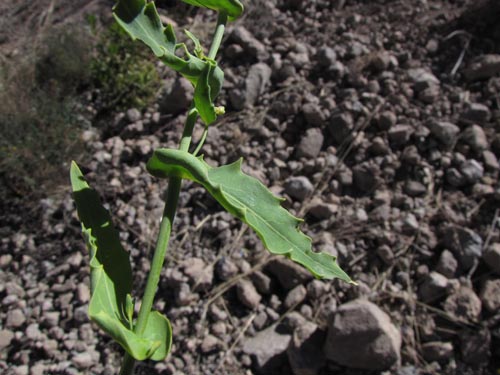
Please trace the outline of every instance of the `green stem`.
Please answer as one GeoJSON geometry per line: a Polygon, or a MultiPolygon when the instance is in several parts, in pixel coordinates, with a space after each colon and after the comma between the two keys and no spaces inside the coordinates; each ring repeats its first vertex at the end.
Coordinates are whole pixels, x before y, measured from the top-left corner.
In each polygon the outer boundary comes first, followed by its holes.
{"type": "MultiPolygon", "coordinates": [[[[178,202],[182,179],[174,177],[169,179],[166,195],[166,201],[160,226],[160,230],[151,265],[151,269],[148,276],[146,286],[134,332],[140,336],[143,335],[154,300],[160,277],[161,272],[168,247],[172,226],[174,220],[178,202]]],[[[187,117],[179,147],[183,151],[189,151],[189,147],[191,143],[192,134],[198,115],[198,111],[192,107],[189,112],[187,117]]],[[[218,14],[217,25],[208,57],[214,60],[221,44],[227,20],[227,15],[224,11],[218,14]]],[[[135,364],[135,359],[126,352],[120,370],[120,375],[133,375],[135,364]]]]}
{"type": "Polygon", "coordinates": [[[193,152],[193,156],[197,156],[199,152],[204,144],[207,137],[208,131],[208,126],[205,126],[205,128],[201,138],[196,148],[193,152]]]}
{"type": "Polygon", "coordinates": [[[221,44],[225,29],[225,25],[226,25],[228,17],[227,18],[227,13],[223,12],[218,13],[217,25],[210,50],[208,56],[210,59],[214,60],[217,54],[219,48],[221,44]]]}

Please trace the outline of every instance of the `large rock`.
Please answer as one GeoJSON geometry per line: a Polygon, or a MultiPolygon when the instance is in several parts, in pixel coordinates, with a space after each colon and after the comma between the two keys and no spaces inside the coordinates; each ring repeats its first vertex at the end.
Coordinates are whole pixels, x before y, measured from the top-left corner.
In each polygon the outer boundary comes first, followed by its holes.
{"type": "Polygon", "coordinates": [[[475,59],[465,72],[466,79],[471,81],[475,80],[486,79],[500,73],[500,55],[494,54],[480,56],[475,59]]]}
{"type": "Polygon", "coordinates": [[[309,271],[295,263],[285,258],[276,258],[269,262],[267,268],[270,273],[275,276],[283,287],[287,290],[289,290],[312,279],[313,277],[309,271]]]}
{"type": "Polygon", "coordinates": [[[356,300],[339,307],[329,325],[328,336],[324,347],[327,358],[347,367],[370,370],[385,370],[398,363],[400,359],[401,336],[399,331],[392,323],[388,315],[376,305],[366,300],[356,300]]]}
{"type": "Polygon", "coordinates": [[[321,129],[317,128],[313,128],[306,130],[304,135],[301,139],[296,151],[297,157],[316,158],[320,152],[324,139],[321,129]]]}
{"type": "Polygon", "coordinates": [[[455,226],[449,226],[444,230],[443,237],[445,247],[451,250],[457,258],[461,266],[465,269],[470,269],[479,258],[481,257],[483,249],[483,242],[481,237],[475,232],[468,228],[455,226]]]}
{"type": "Polygon", "coordinates": [[[294,332],[287,351],[288,359],[294,375],[317,375],[319,371],[324,365],[325,361],[325,357],[321,348],[324,344],[325,338],[325,332],[319,329],[317,325],[311,322],[305,322],[305,323],[296,328],[294,332]]]}
{"type": "Polygon", "coordinates": [[[247,29],[242,26],[235,27],[228,38],[242,47],[245,53],[260,61],[266,60],[269,55],[266,50],[264,44],[254,37],[247,29]]]}
{"type": "Polygon", "coordinates": [[[230,95],[231,103],[236,110],[240,110],[252,107],[258,100],[259,96],[263,94],[270,81],[271,74],[272,72],[270,67],[264,63],[258,63],[251,66],[242,87],[238,90],[233,90],[230,95]]]}
{"type": "Polygon", "coordinates": [[[244,353],[249,355],[253,358],[256,369],[259,373],[266,374],[270,374],[272,370],[280,366],[286,359],[286,352],[292,336],[282,331],[283,327],[277,325],[273,325],[258,333],[254,337],[246,339],[242,349],[244,353]]]}

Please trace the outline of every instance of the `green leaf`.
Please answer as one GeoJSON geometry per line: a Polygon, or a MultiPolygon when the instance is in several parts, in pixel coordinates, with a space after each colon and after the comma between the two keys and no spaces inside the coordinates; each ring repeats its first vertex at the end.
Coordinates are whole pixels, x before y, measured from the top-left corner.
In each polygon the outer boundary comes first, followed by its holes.
{"type": "Polygon", "coordinates": [[[77,207],[78,215],[82,225],[82,229],[90,254],[91,280],[91,298],[88,311],[90,319],[94,321],[132,356],[139,361],[149,358],[161,360],[167,355],[171,345],[171,329],[167,318],[156,312],[152,312],[146,328],[146,333],[141,337],[133,332],[133,304],[131,296],[132,282],[132,273],[128,255],[120,243],[118,231],[113,227],[109,213],[101,204],[97,193],[89,187],[76,163],[72,162],[70,173],[73,195],[77,207]]]}
{"type": "Polygon", "coordinates": [[[227,12],[229,20],[233,20],[239,17],[243,12],[244,8],[241,2],[237,0],[181,0],[185,3],[199,7],[209,8],[218,12],[227,12]]]}
{"type": "Polygon", "coordinates": [[[211,88],[209,79],[212,75],[215,65],[207,64],[196,86],[194,94],[194,102],[197,109],[202,120],[208,125],[212,123],[216,120],[217,116],[215,111],[215,107],[212,100],[211,95],[211,88]]]}
{"type": "Polygon", "coordinates": [[[215,168],[210,167],[201,157],[197,158],[187,152],[169,149],[157,149],[147,164],[147,169],[152,175],[162,178],[174,176],[189,179],[203,185],[212,196],[229,212],[249,225],[257,234],[271,253],[284,255],[304,266],[314,275],[319,278],[331,279],[336,277],[348,282],[353,283],[349,276],[337,265],[336,258],[328,254],[312,252],[310,239],[297,228],[301,221],[293,216],[281,206],[281,200],[275,196],[258,180],[241,172],[241,159],[232,164],[215,168]]]}
{"type": "Polygon", "coordinates": [[[186,32],[195,44],[195,55],[191,54],[184,43],[177,43],[175,34],[171,24],[164,27],[153,2],[148,3],[144,0],[119,0],[113,9],[115,19],[121,26],[134,40],[139,39],[149,46],[155,54],[167,65],[178,72],[186,78],[194,85],[197,92],[195,103],[200,114],[206,114],[202,119],[208,124],[207,120],[214,121],[208,105],[208,101],[213,107],[213,102],[219,93],[224,79],[224,74],[215,61],[207,58],[200,58],[203,54],[199,41],[193,34],[186,32]],[[180,48],[183,52],[183,57],[176,56],[176,51],[180,48]],[[201,79],[202,87],[198,88],[198,83],[201,79]],[[203,106],[198,109],[198,105],[203,106]]]}

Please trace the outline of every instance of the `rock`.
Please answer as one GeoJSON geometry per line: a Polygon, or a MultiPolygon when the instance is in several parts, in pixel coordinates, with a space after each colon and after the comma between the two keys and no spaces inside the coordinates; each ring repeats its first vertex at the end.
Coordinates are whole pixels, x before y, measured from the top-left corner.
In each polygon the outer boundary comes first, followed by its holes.
{"type": "Polygon", "coordinates": [[[314,187],[308,178],[304,176],[295,176],[289,178],[285,183],[285,193],[291,197],[299,201],[302,201],[312,194],[314,187]]]}
{"type": "Polygon", "coordinates": [[[399,124],[392,127],[388,130],[388,136],[390,143],[399,146],[406,144],[409,141],[411,136],[414,132],[414,128],[411,125],[399,124]]]}
{"type": "Polygon", "coordinates": [[[237,296],[242,304],[251,309],[255,309],[258,307],[262,297],[260,295],[255,288],[252,282],[246,279],[242,279],[236,284],[237,296]]]}
{"type": "Polygon", "coordinates": [[[271,292],[271,288],[272,282],[271,278],[262,272],[260,271],[256,271],[251,274],[250,277],[254,285],[259,292],[259,293],[264,294],[270,294],[271,292]]]}
{"type": "Polygon", "coordinates": [[[401,333],[392,323],[389,316],[376,305],[368,301],[362,300],[355,300],[339,307],[329,325],[328,334],[324,349],[327,358],[347,367],[371,370],[384,370],[388,369],[400,361],[401,333]]]}
{"type": "Polygon", "coordinates": [[[485,150],[482,154],[484,162],[485,167],[490,170],[496,171],[500,169],[500,164],[497,158],[494,153],[488,150],[485,150]]]}
{"type": "Polygon", "coordinates": [[[277,258],[269,262],[267,268],[271,274],[275,276],[283,287],[287,290],[289,290],[312,279],[313,277],[309,271],[295,263],[283,257],[277,258]]]}
{"type": "Polygon", "coordinates": [[[283,328],[277,325],[273,325],[258,333],[254,337],[246,339],[241,350],[245,353],[253,357],[255,366],[257,371],[262,374],[269,374],[283,363],[286,359],[286,352],[291,340],[291,336],[283,332],[283,328]]]}
{"type": "Polygon", "coordinates": [[[2,351],[9,346],[14,338],[14,333],[11,331],[6,329],[2,329],[1,331],[0,329],[0,351],[2,351]]]}
{"type": "Polygon", "coordinates": [[[33,341],[35,341],[41,339],[43,336],[39,328],[39,325],[36,323],[32,323],[27,326],[25,332],[25,336],[29,339],[33,341]]]}
{"type": "Polygon", "coordinates": [[[87,352],[83,352],[75,355],[72,359],[72,363],[78,368],[82,370],[91,367],[94,363],[91,353],[87,352]]]}
{"type": "Polygon", "coordinates": [[[484,173],[484,169],[482,165],[474,159],[466,160],[460,167],[460,172],[464,178],[467,183],[474,184],[480,180],[484,173]]]}
{"type": "Polygon", "coordinates": [[[269,56],[263,43],[262,43],[251,34],[247,29],[242,26],[236,26],[233,30],[229,37],[230,40],[238,44],[242,47],[246,54],[260,61],[266,60],[269,56]]]}
{"type": "Polygon", "coordinates": [[[425,195],[427,193],[427,189],[425,185],[418,181],[411,180],[407,180],[404,185],[404,192],[408,195],[412,197],[417,197],[425,195]]]}
{"type": "Polygon", "coordinates": [[[287,310],[293,307],[298,305],[303,302],[307,294],[306,288],[302,285],[297,285],[296,287],[289,291],[284,301],[284,306],[287,310]]]}
{"type": "Polygon", "coordinates": [[[482,302],[482,306],[489,312],[493,314],[500,310],[500,279],[495,279],[493,280],[487,280],[484,284],[480,294],[480,297],[482,302]]]}
{"type": "Polygon", "coordinates": [[[43,364],[37,363],[30,368],[30,375],[43,375],[47,373],[47,366],[43,364]]]}
{"type": "Polygon", "coordinates": [[[438,121],[433,120],[426,123],[426,125],[430,130],[432,135],[445,145],[451,145],[455,142],[460,131],[460,128],[456,125],[450,122],[438,121]]]}
{"type": "Polygon", "coordinates": [[[465,286],[461,286],[458,290],[447,298],[443,307],[446,312],[451,316],[463,320],[476,321],[481,313],[481,301],[472,288],[465,286]]]}
{"type": "Polygon", "coordinates": [[[376,53],[374,57],[371,60],[370,65],[375,71],[382,72],[388,69],[391,63],[392,59],[391,55],[387,52],[386,51],[382,51],[377,53],[376,53]]]}
{"type": "Polygon", "coordinates": [[[377,120],[377,125],[380,130],[387,130],[389,129],[396,124],[397,120],[397,118],[396,114],[390,111],[385,111],[380,114],[380,115],[377,120]]]}
{"type": "Polygon", "coordinates": [[[390,246],[386,245],[382,245],[377,248],[377,255],[387,264],[392,264],[394,259],[394,254],[390,246]]]}
{"type": "Polygon", "coordinates": [[[134,123],[140,120],[141,120],[142,116],[140,111],[139,110],[135,108],[132,108],[127,110],[126,115],[127,121],[130,123],[134,123]]]}
{"type": "Polygon", "coordinates": [[[421,348],[424,359],[429,362],[436,361],[448,361],[453,355],[453,346],[451,342],[442,342],[437,341],[433,342],[429,342],[422,344],[421,348]]]}
{"type": "Polygon", "coordinates": [[[203,260],[199,258],[190,258],[184,261],[183,261],[180,267],[188,278],[194,289],[200,289],[204,290],[208,288],[212,285],[213,279],[213,266],[207,266],[203,260]]]}
{"type": "Polygon", "coordinates": [[[461,351],[464,362],[473,365],[477,365],[487,363],[490,356],[491,335],[488,329],[476,329],[474,330],[466,330],[460,333],[459,336],[461,343],[461,351]]]}
{"type": "Polygon", "coordinates": [[[488,248],[485,252],[482,258],[484,262],[488,265],[490,269],[492,269],[495,273],[500,274],[500,243],[495,243],[491,245],[488,248]]]}
{"type": "MultiPolygon", "coordinates": [[[[306,103],[302,108],[302,112],[304,115],[307,124],[311,126],[315,127],[323,125],[324,119],[323,113],[318,105],[313,103],[306,103]]],[[[315,129],[319,130],[321,133],[321,129],[317,128],[315,129]]]]}
{"type": "Polygon", "coordinates": [[[227,257],[223,256],[219,261],[217,261],[215,268],[215,272],[218,278],[223,281],[226,281],[237,275],[239,271],[237,266],[227,257]]]}
{"type": "Polygon", "coordinates": [[[371,165],[365,163],[365,164],[356,165],[352,170],[353,179],[353,183],[356,188],[361,191],[365,193],[369,193],[373,191],[377,187],[378,181],[378,172],[375,166],[371,165]]]}
{"type": "Polygon", "coordinates": [[[445,296],[448,289],[449,284],[448,279],[444,276],[434,271],[429,273],[426,277],[424,281],[419,288],[419,299],[427,303],[434,301],[445,296]]]}
{"type": "Polygon", "coordinates": [[[294,332],[287,350],[288,359],[294,375],[315,375],[319,374],[319,370],[325,365],[325,357],[323,351],[319,350],[324,344],[326,335],[317,325],[311,322],[305,322],[305,323],[297,327],[294,332]]]}
{"type": "Polygon", "coordinates": [[[422,68],[417,68],[413,69],[410,69],[406,72],[414,84],[415,91],[422,91],[430,87],[437,86],[441,83],[436,76],[426,70],[422,68]]]}
{"type": "Polygon", "coordinates": [[[458,264],[456,259],[450,251],[445,249],[441,254],[437,265],[436,266],[436,272],[441,274],[448,278],[453,278],[457,270],[458,264]]]}
{"type": "Polygon", "coordinates": [[[184,77],[178,77],[172,86],[165,94],[161,100],[159,104],[159,109],[161,113],[168,114],[178,114],[187,110],[192,102],[194,91],[193,85],[184,77]]]}
{"type": "Polygon", "coordinates": [[[482,151],[488,148],[488,142],[485,134],[482,127],[478,125],[474,124],[465,130],[462,136],[463,140],[472,147],[472,149],[478,152],[482,151]]]}
{"type": "Polygon", "coordinates": [[[322,198],[316,197],[311,200],[311,201],[308,207],[308,213],[318,220],[328,219],[332,217],[338,210],[338,206],[334,204],[323,202],[322,198]]]}
{"type": "Polygon", "coordinates": [[[21,365],[19,366],[13,366],[12,369],[13,372],[11,373],[14,375],[29,375],[29,366],[27,365],[21,365]]]}
{"type": "Polygon", "coordinates": [[[296,151],[297,157],[304,157],[309,159],[316,158],[320,152],[324,139],[321,129],[317,128],[310,128],[312,129],[307,129],[304,135],[301,139],[296,151]]]}
{"type": "Polygon", "coordinates": [[[340,144],[346,140],[347,138],[352,136],[354,125],[354,121],[350,113],[346,112],[341,112],[343,113],[338,113],[332,116],[328,124],[327,123],[327,128],[332,137],[337,144],[340,144]]]}
{"type": "Polygon", "coordinates": [[[214,336],[209,334],[204,337],[200,347],[201,352],[205,354],[212,352],[220,348],[220,341],[214,336]]]}
{"type": "Polygon", "coordinates": [[[496,75],[500,72],[500,55],[492,54],[486,54],[488,55],[483,55],[476,58],[465,71],[464,74],[467,80],[472,81],[476,80],[487,79],[496,75]]]}
{"type": "Polygon", "coordinates": [[[462,267],[467,270],[471,268],[474,264],[482,255],[483,242],[480,236],[475,232],[468,228],[456,226],[448,226],[444,231],[443,236],[443,240],[445,247],[451,250],[454,254],[462,267]]]}
{"type": "Polygon", "coordinates": [[[247,76],[240,90],[231,90],[230,97],[231,103],[236,110],[241,110],[245,108],[251,108],[257,101],[260,96],[264,93],[266,88],[270,81],[271,73],[271,69],[266,63],[258,63],[251,66],[247,76]]]}
{"type": "Polygon", "coordinates": [[[319,68],[327,68],[327,69],[333,66],[337,60],[337,56],[335,51],[331,48],[327,46],[322,46],[320,47],[319,47],[315,56],[316,61],[319,68]]]}
{"type": "Polygon", "coordinates": [[[90,301],[91,294],[88,285],[85,283],[79,283],[77,286],[77,297],[79,302],[82,303],[86,303],[90,301]]]}
{"type": "Polygon", "coordinates": [[[7,313],[5,326],[8,328],[16,328],[20,327],[25,323],[26,319],[24,314],[22,310],[20,309],[16,309],[12,310],[9,310],[7,313]]]}

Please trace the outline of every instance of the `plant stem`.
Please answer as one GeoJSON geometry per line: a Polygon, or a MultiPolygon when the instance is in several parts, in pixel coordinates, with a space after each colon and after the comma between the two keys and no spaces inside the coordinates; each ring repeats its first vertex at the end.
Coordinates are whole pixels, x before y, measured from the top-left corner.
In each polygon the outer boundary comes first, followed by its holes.
{"type": "MultiPolygon", "coordinates": [[[[166,195],[166,199],[158,238],[153,257],[137,321],[133,331],[140,336],[143,335],[154,300],[168,246],[173,222],[175,217],[182,180],[181,178],[173,177],[169,179],[166,195]]],[[[198,115],[198,111],[192,106],[187,117],[179,147],[180,150],[188,152],[191,142],[192,134],[198,115]]],[[[227,15],[224,11],[218,14],[217,25],[208,57],[214,60],[221,44],[227,20],[227,15]]],[[[135,359],[126,352],[120,370],[120,375],[133,375],[135,364],[135,359]]]]}
{"type": "Polygon", "coordinates": [[[208,132],[208,126],[205,126],[205,128],[201,138],[196,148],[193,152],[193,156],[197,156],[202,147],[203,146],[207,136],[208,132]]]}
{"type": "Polygon", "coordinates": [[[208,58],[213,59],[215,59],[218,50],[221,44],[225,29],[225,26],[227,22],[227,14],[224,12],[220,12],[218,15],[216,31],[215,32],[208,56],[208,58]]]}

